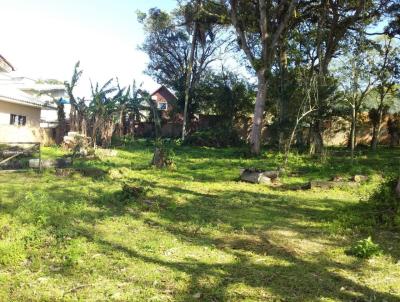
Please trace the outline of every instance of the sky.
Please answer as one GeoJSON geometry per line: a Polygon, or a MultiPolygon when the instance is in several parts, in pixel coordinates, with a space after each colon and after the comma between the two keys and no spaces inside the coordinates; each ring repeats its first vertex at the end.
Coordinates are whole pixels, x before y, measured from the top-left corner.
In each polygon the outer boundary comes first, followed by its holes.
{"type": "Polygon", "coordinates": [[[171,11],[176,5],[176,0],[4,0],[0,0],[0,52],[17,70],[16,74],[38,79],[57,79],[63,81],[71,79],[75,62],[81,60],[81,68],[84,72],[80,85],[77,90],[77,96],[88,96],[90,89],[90,80],[102,83],[113,77],[117,77],[123,86],[129,85],[135,79],[138,84],[144,83],[142,87],[152,92],[158,85],[149,77],[143,74],[148,60],[147,56],[137,48],[144,40],[143,28],[137,21],[136,10],[147,12],[152,6],[171,11]]]}

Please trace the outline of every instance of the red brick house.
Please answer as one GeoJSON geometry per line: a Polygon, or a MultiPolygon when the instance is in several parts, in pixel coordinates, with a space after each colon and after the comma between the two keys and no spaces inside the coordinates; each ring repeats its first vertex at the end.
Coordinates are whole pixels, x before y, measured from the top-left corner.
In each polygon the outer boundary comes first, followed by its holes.
{"type": "Polygon", "coordinates": [[[162,114],[162,118],[166,120],[170,120],[171,118],[171,113],[176,107],[177,98],[176,97],[168,88],[163,85],[151,94],[151,98],[156,102],[158,110],[163,111],[162,114]]]}

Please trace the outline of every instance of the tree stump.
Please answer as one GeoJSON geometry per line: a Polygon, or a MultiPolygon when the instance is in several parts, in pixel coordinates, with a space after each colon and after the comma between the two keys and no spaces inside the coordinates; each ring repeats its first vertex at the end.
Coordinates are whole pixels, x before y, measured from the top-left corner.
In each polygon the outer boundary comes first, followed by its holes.
{"type": "Polygon", "coordinates": [[[162,148],[156,148],[154,152],[153,158],[152,161],[152,165],[156,166],[158,168],[163,168],[167,165],[166,164],[165,154],[162,148]]]}
{"type": "Polygon", "coordinates": [[[169,153],[167,149],[163,147],[156,147],[154,153],[153,158],[151,164],[160,169],[170,167],[174,166],[173,165],[173,161],[171,157],[170,158],[169,153]]]}

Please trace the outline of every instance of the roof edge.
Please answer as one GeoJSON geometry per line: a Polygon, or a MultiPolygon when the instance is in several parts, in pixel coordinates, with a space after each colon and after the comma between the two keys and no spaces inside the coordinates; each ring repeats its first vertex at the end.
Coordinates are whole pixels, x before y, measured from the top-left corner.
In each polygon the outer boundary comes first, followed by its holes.
{"type": "Polygon", "coordinates": [[[156,95],[155,94],[163,88],[164,88],[174,97],[176,98],[174,99],[177,99],[176,95],[174,94],[176,93],[174,93],[164,85],[160,85],[159,89],[158,87],[152,94],[151,92],[150,96],[156,95]]]}
{"type": "Polygon", "coordinates": [[[15,69],[13,65],[5,58],[0,54],[0,59],[2,59],[11,69],[11,71],[15,71],[15,69]]]}
{"type": "Polygon", "coordinates": [[[0,95],[0,101],[17,104],[24,105],[29,107],[42,108],[49,108],[53,109],[53,107],[33,101],[32,102],[24,100],[16,99],[18,98],[13,98],[8,96],[0,95]]]}

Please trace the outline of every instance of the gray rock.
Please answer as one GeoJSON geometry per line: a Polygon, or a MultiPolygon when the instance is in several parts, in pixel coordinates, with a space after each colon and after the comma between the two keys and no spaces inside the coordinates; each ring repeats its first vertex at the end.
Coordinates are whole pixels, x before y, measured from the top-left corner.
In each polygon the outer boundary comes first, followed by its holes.
{"type": "Polygon", "coordinates": [[[275,174],[272,174],[268,172],[269,171],[265,172],[254,171],[247,169],[242,169],[241,172],[240,179],[245,182],[260,184],[264,184],[268,185],[272,183],[272,179],[276,179],[275,174]]]}

